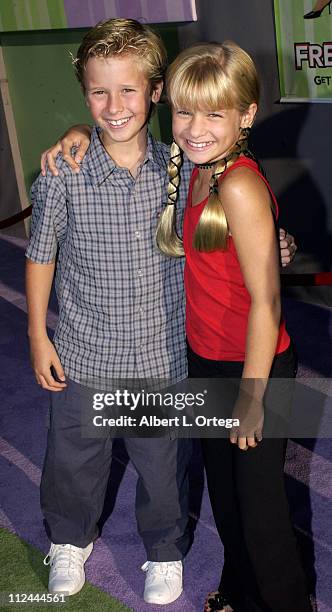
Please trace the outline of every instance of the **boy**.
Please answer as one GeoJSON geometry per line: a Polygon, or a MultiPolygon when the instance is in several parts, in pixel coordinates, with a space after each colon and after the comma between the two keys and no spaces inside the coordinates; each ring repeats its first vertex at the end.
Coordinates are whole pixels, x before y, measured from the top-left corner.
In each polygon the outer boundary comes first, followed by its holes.
{"type": "MultiPolygon", "coordinates": [[[[79,49],[75,69],[93,119],[98,127],[93,130],[90,148],[77,175],[73,174],[61,159],[59,177],[40,176],[32,187],[33,212],[31,236],[27,252],[27,293],[31,355],[37,382],[45,389],[52,391],[50,426],[41,486],[41,505],[52,544],[45,562],[50,564],[49,590],[76,594],[84,584],[84,563],[90,554],[98,533],[96,525],[102,511],[111,460],[111,439],[83,439],[80,434],[80,395],[84,381],[154,377],[176,381],[186,377],[186,354],[183,311],[182,264],[161,256],[154,245],[154,233],[164,200],[168,147],[148,136],[147,125],[152,105],[157,103],[162,92],[166,55],[161,39],[146,26],[132,20],[114,19],[98,25],[87,33],[79,49]],[[59,319],[53,343],[47,337],[45,319],[57,254],[56,285],[59,304],[59,319]]],[[[126,442],[127,451],[138,473],[136,512],[138,525],[147,553],[144,599],[149,603],[166,604],[178,598],[182,591],[182,559],[189,547],[187,467],[190,455],[190,442],[184,440],[129,438],[126,442]]],[[[182,187],[182,202],[187,187],[190,169],[188,164],[182,187]]]]}
{"type": "MultiPolygon", "coordinates": [[[[79,410],[81,383],[87,380],[119,378],[166,378],[175,382],[186,377],[182,261],[162,257],[156,248],[154,237],[158,216],[164,206],[169,148],[155,141],[146,131],[151,107],[160,99],[166,58],[162,42],[149,28],[131,20],[115,19],[96,26],[86,35],[79,50],[75,68],[93,118],[99,129],[93,129],[89,150],[82,163],[79,175],[72,174],[61,159],[57,179],[39,177],[31,190],[34,203],[31,240],[27,252],[27,290],[32,361],[37,381],[44,388],[52,391],[51,422],[41,488],[41,503],[52,543],[48,558],[51,565],[49,590],[77,593],[84,584],[84,563],[91,552],[93,539],[97,536],[96,524],[102,510],[111,457],[111,440],[83,440],[80,436],[79,410]],[[57,249],[59,253],[56,280],[60,312],[53,345],[46,335],[45,318],[57,249]],[[51,372],[51,366],[56,371],[58,382],[51,372]]],[[[147,571],[144,598],[149,603],[165,604],[175,600],[182,591],[182,559],[189,547],[187,467],[190,455],[190,441],[162,439],[126,439],[127,450],[139,476],[136,500],[138,527],[146,549],[148,561],[143,567],[147,571]]],[[[183,212],[191,167],[185,160],[180,188],[180,213],[183,212]]]]}

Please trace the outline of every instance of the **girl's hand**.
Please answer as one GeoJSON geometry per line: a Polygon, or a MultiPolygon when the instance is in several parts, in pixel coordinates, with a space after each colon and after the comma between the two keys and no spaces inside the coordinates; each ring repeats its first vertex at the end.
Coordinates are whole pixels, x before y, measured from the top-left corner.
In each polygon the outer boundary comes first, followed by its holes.
{"type": "Polygon", "coordinates": [[[91,127],[87,125],[79,125],[71,127],[56,144],[42,153],[41,158],[41,172],[44,177],[46,174],[46,165],[54,176],[58,176],[58,172],[55,161],[58,153],[62,153],[62,157],[67,163],[73,172],[78,173],[80,170],[80,164],[83,159],[90,144],[91,132],[91,127]],[[72,147],[76,147],[78,148],[74,156],[72,153],[72,147]]]}
{"type": "Polygon", "coordinates": [[[257,381],[249,379],[243,379],[237,400],[233,409],[232,418],[239,420],[239,426],[231,428],[230,437],[230,442],[237,445],[241,450],[245,450],[256,447],[258,442],[262,441],[262,433],[264,421],[264,407],[262,395],[260,391],[257,394],[257,381]]]}
{"type": "Polygon", "coordinates": [[[32,367],[34,371],[37,383],[42,386],[43,389],[55,392],[62,391],[67,386],[65,382],[65,374],[57,353],[53,344],[46,335],[45,336],[36,338],[30,338],[30,355],[32,367]],[[57,378],[64,382],[57,382],[57,381],[52,374],[51,368],[53,367],[57,378]]]}

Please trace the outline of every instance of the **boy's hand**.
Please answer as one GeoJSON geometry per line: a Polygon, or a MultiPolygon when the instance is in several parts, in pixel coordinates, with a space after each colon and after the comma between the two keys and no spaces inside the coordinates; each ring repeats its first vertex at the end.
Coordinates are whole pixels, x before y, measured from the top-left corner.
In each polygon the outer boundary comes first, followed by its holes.
{"type": "Polygon", "coordinates": [[[285,267],[292,262],[295,256],[297,249],[297,245],[295,244],[294,237],[286,232],[286,230],[280,228],[279,233],[280,244],[281,260],[282,266],[285,267]]]}
{"type": "Polygon", "coordinates": [[[62,391],[67,386],[65,382],[57,382],[53,376],[51,370],[52,365],[57,377],[60,381],[65,381],[65,374],[54,346],[47,336],[46,337],[30,339],[30,353],[32,366],[34,371],[37,383],[44,389],[55,392],[62,391]]]}
{"type": "Polygon", "coordinates": [[[58,176],[58,170],[56,166],[55,160],[58,153],[62,152],[62,156],[73,172],[78,173],[80,170],[80,165],[90,144],[91,131],[91,127],[87,125],[79,125],[71,127],[56,144],[42,153],[41,158],[41,167],[42,175],[46,176],[46,165],[48,165],[49,169],[54,176],[58,176]],[[74,156],[72,154],[72,147],[78,147],[78,148],[74,156]]]}

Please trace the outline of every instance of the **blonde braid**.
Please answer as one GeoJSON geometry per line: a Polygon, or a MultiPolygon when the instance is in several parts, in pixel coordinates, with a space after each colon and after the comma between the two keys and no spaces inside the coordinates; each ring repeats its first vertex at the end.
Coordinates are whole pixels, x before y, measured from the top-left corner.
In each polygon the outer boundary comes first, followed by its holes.
{"type": "Polygon", "coordinates": [[[162,213],[159,220],[156,232],[156,239],[157,245],[160,251],[169,256],[180,257],[184,255],[183,243],[176,230],[176,204],[178,196],[180,179],[180,171],[182,164],[182,151],[174,141],[171,146],[170,155],[170,159],[168,165],[169,182],[167,192],[168,194],[166,207],[162,213]]]}
{"type": "Polygon", "coordinates": [[[173,141],[170,150],[170,158],[168,164],[168,173],[169,177],[168,192],[168,199],[167,204],[176,204],[177,199],[178,195],[178,189],[180,181],[180,174],[179,174],[182,164],[182,152],[180,148],[175,141],[173,141]]]}
{"type": "Polygon", "coordinates": [[[241,154],[246,152],[248,143],[249,129],[241,129],[241,136],[228,155],[217,163],[211,178],[209,186],[209,196],[208,201],[203,210],[196,228],[193,239],[193,245],[196,250],[203,252],[210,252],[216,250],[225,250],[227,246],[227,242],[229,231],[227,220],[222,204],[219,198],[218,187],[218,181],[220,177],[226,170],[230,161],[235,162],[241,154]]]}

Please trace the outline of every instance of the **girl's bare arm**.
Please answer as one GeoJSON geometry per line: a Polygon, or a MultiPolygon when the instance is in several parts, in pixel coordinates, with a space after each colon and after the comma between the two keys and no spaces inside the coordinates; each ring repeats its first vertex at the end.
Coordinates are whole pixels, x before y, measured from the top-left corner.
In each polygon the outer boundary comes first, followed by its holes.
{"type": "Polygon", "coordinates": [[[47,165],[54,176],[58,176],[58,170],[56,164],[56,156],[61,152],[64,159],[73,171],[77,173],[80,169],[80,164],[84,157],[90,143],[91,131],[91,127],[88,125],[76,125],[68,129],[59,141],[57,141],[53,146],[42,153],[41,158],[41,167],[42,175],[46,176],[46,169],[47,165]],[[72,147],[77,147],[76,154],[72,155],[72,147]]]}

